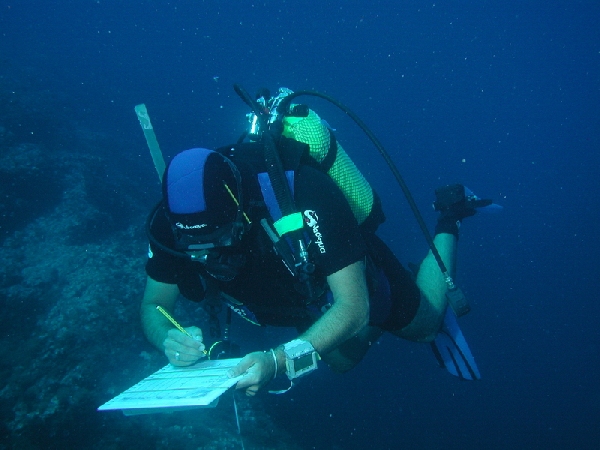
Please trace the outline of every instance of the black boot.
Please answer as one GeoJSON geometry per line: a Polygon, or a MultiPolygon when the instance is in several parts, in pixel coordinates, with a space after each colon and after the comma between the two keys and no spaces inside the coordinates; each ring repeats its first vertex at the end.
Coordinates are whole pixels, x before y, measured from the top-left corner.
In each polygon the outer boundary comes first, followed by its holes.
{"type": "Polygon", "coordinates": [[[435,190],[436,200],[433,204],[434,209],[441,213],[435,228],[435,235],[442,233],[452,234],[458,238],[458,232],[461,222],[464,218],[472,216],[476,214],[476,208],[484,207],[492,204],[492,200],[487,199],[483,200],[474,195],[467,195],[464,186],[459,184],[445,186],[435,190]]]}

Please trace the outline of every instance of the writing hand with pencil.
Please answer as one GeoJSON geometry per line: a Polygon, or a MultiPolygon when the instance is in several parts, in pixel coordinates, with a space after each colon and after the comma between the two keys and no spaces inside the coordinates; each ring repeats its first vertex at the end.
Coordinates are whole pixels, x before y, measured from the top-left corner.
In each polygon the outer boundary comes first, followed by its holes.
{"type": "Polygon", "coordinates": [[[193,326],[184,328],[172,318],[164,308],[157,306],[156,309],[166,317],[175,327],[169,330],[163,344],[165,350],[165,354],[171,364],[182,367],[194,364],[200,359],[206,356],[207,352],[203,343],[203,336],[200,328],[193,326]]]}

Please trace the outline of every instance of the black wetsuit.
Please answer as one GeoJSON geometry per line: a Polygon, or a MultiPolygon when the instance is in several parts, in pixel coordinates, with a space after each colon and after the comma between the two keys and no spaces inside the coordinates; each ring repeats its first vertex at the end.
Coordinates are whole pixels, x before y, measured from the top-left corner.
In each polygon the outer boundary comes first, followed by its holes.
{"type": "MultiPolygon", "coordinates": [[[[359,227],[342,193],[329,176],[317,169],[300,164],[294,172],[294,201],[297,208],[305,217],[305,232],[309,240],[308,252],[316,268],[315,275],[318,284],[324,285],[326,277],[368,256],[369,284],[371,294],[371,322],[387,329],[398,329],[408,324],[415,314],[419,303],[419,293],[409,274],[399,263],[384,243],[375,236],[374,230],[378,224],[359,227]],[[386,276],[382,277],[376,267],[381,267],[386,276]]],[[[220,291],[243,304],[261,325],[292,326],[303,330],[318,318],[318,305],[306,305],[306,299],[297,287],[297,281],[273,249],[272,243],[260,223],[261,218],[269,218],[257,178],[257,163],[236,160],[235,156],[228,155],[239,168],[242,176],[244,210],[253,224],[243,238],[241,249],[247,259],[237,278],[228,282],[216,282],[220,291]]],[[[151,243],[146,272],[154,280],[170,284],[177,284],[183,296],[191,300],[200,301],[204,298],[206,285],[200,278],[209,277],[200,263],[166,253],[151,243]]],[[[151,234],[163,245],[173,249],[174,242],[169,222],[163,210],[159,210],[151,226],[151,234]]]]}

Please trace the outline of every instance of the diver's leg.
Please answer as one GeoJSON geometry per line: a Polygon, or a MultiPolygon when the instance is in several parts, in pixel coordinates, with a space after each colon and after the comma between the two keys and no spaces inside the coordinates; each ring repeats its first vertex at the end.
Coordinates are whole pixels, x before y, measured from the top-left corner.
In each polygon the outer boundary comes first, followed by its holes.
{"type": "MultiPolygon", "coordinates": [[[[478,208],[484,208],[493,204],[491,199],[482,200],[462,185],[457,184],[445,186],[436,190],[435,210],[440,212],[435,231],[434,243],[451,277],[455,277],[456,250],[460,225],[463,219],[475,215],[478,208]]],[[[447,306],[447,286],[436,260],[430,251],[420,266],[416,281],[421,294],[420,303],[416,314],[411,323],[397,331],[392,332],[396,335],[413,341],[428,342],[434,340],[441,327],[447,306]]]]}
{"type": "MultiPolygon", "coordinates": [[[[421,300],[417,313],[411,323],[400,330],[392,332],[396,335],[409,340],[420,342],[429,342],[434,339],[441,327],[447,305],[446,293],[447,286],[436,260],[430,250],[420,266],[416,281],[418,287],[421,292],[421,300]]],[[[442,233],[435,236],[434,243],[439,252],[450,275],[454,277],[455,270],[457,239],[453,234],[442,233]]]]}

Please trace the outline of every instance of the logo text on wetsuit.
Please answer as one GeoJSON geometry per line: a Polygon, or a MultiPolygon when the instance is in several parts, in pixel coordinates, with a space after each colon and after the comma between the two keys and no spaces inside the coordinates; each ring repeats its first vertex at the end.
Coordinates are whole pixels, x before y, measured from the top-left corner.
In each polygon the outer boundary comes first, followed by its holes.
{"type": "Polygon", "coordinates": [[[199,229],[203,228],[207,226],[207,224],[187,225],[180,223],[182,222],[178,222],[174,225],[179,228],[182,229],[199,229]]]}
{"type": "Polygon", "coordinates": [[[311,228],[316,239],[315,243],[319,249],[320,253],[324,254],[326,251],[325,246],[323,242],[323,237],[319,230],[318,220],[318,216],[314,210],[305,210],[303,214],[306,225],[311,228]]]}

